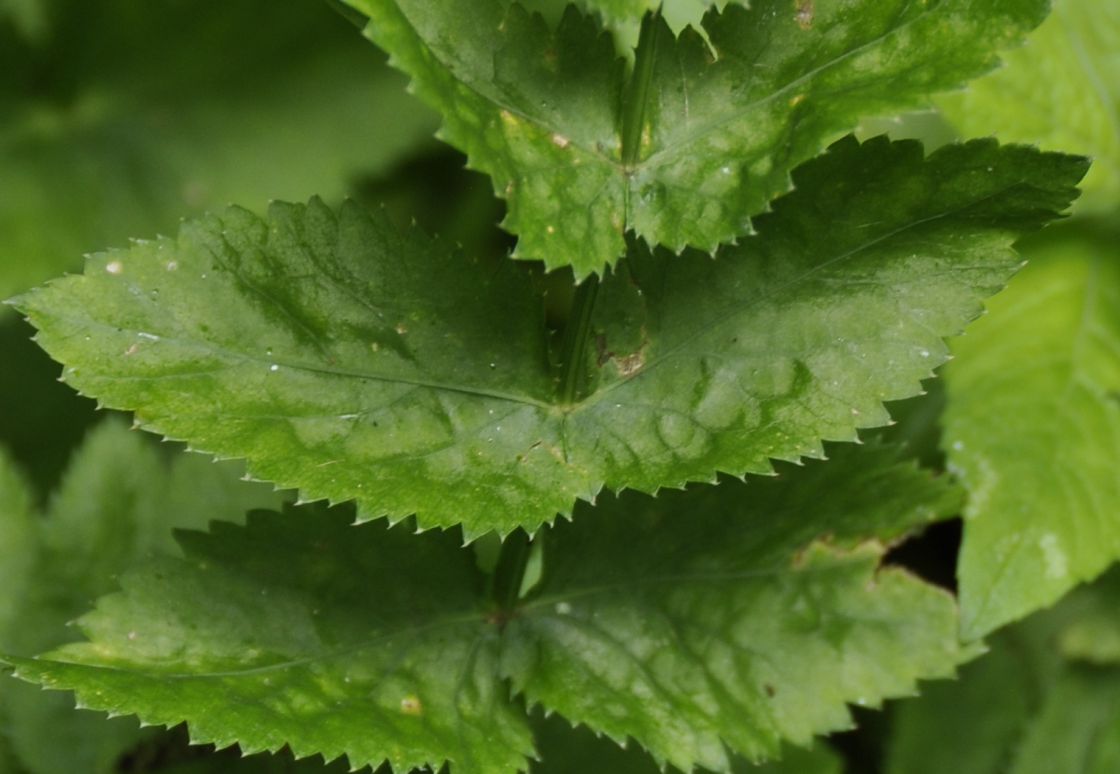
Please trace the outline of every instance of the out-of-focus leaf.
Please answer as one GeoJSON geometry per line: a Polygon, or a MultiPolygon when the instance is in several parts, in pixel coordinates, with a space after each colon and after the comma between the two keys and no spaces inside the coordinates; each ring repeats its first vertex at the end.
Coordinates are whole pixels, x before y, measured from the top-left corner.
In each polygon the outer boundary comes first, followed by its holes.
{"type": "MultiPolygon", "coordinates": [[[[45,34],[47,27],[47,20],[45,4],[44,0],[0,0],[0,30],[7,19],[21,35],[32,41],[37,41],[45,34]]],[[[0,37],[4,32],[0,31],[0,37]]]]}
{"type": "Polygon", "coordinates": [[[1090,666],[1081,660],[1069,660],[1065,636],[1086,621],[1103,618],[1109,602],[1113,624],[1120,618],[1120,575],[1114,572],[1098,583],[1078,591],[1051,610],[1043,612],[992,636],[990,653],[961,670],[959,682],[940,682],[925,686],[922,697],[902,703],[896,710],[887,755],[887,774],[1051,774],[1109,774],[1120,767],[1120,668],[1115,661],[1090,666]]]}
{"type": "Polygon", "coordinates": [[[964,636],[972,639],[1053,602],[1079,582],[1092,579],[1120,557],[1120,401],[1120,240],[1115,231],[1073,227],[1054,230],[1040,241],[1022,248],[1033,260],[1008,289],[990,302],[990,313],[953,344],[956,360],[946,369],[947,403],[943,441],[949,464],[969,491],[959,572],[964,636]]]}
{"type": "MultiPolygon", "coordinates": [[[[8,509],[21,503],[19,490],[13,491],[14,470],[0,459],[0,602],[0,646],[6,652],[30,655],[74,639],[78,634],[66,625],[90,607],[94,599],[116,587],[118,574],[152,553],[178,552],[171,538],[171,527],[200,527],[213,517],[236,521],[249,508],[279,504],[281,498],[264,486],[242,483],[236,463],[213,464],[194,456],[177,456],[171,464],[147,439],[115,422],[104,423],[94,430],[77,453],[65,479],[43,515],[8,509]]],[[[0,731],[24,768],[36,774],[96,773],[113,771],[118,757],[140,739],[134,720],[110,720],[88,713],[75,713],[69,697],[47,695],[27,685],[5,678],[0,683],[0,731]]]]}
{"type": "Polygon", "coordinates": [[[0,313],[0,361],[3,373],[0,384],[0,444],[17,460],[34,493],[32,499],[40,502],[51,491],[61,476],[72,453],[87,430],[98,418],[94,401],[79,396],[70,387],[58,381],[59,367],[32,339],[35,330],[15,314],[0,313]]]}
{"type": "Polygon", "coordinates": [[[314,193],[339,200],[357,175],[379,171],[426,139],[434,127],[431,115],[403,93],[403,79],[388,69],[352,28],[323,4],[309,0],[269,3],[258,0],[151,0],[146,2],[57,0],[46,40],[33,46],[0,29],[0,111],[0,300],[81,264],[81,255],[140,234],[173,230],[181,217],[233,201],[261,210],[271,197],[304,198],[314,193]]]}
{"type": "MultiPolygon", "coordinates": [[[[534,727],[539,759],[530,766],[530,774],[570,774],[574,772],[621,774],[678,774],[679,769],[660,767],[648,753],[632,742],[625,748],[605,736],[595,734],[585,726],[573,727],[558,715],[553,715],[546,720],[535,719],[534,727]]],[[[822,742],[809,749],[788,745],[782,746],[781,759],[757,765],[738,759],[732,763],[731,771],[735,774],[840,774],[843,770],[841,758],[822,742]]]]}
{"type": "Polygon", "coordinates": [[[1003,141],[1033,143],[1049,148],[1092,155],[1096,160],[1084,182],[1085,196],[1078,204],[1077,212],[1114,214],[1120,210],[1120,0],[1055,0],[1050,17],[1032,34],[1024,47],[1007,53],[1004,67],[971,84],[967,89],[937,99],[944,112],[965,136],[984,136],[994,134],[1003,141]]]}

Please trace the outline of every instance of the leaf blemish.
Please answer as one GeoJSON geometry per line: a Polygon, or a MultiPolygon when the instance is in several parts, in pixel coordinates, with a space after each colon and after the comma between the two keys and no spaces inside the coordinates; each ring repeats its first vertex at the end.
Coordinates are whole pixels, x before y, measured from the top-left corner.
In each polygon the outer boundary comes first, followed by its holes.
{"type": "Polygon", "coordinates": [[[796,0],[796,13],[795,18],[799,27],[803,30],[807,30],[811,28],[813,23],[815,13],[813,0],[796,0]]]}
{"type": "Polygon", "coordinates": [[[419,716],[423,714],[423,708],[420,699],[414,695],[408,695],[401,699],[400,704],[400,710],[402,714],[413,716],[419,716]]]}
{"type": "Polygon", "coordinates": [[[606,336],[602,334],[597,336],[595,342],[597,353],[596,363],[600,368],[609,362],[613,363],[619,375],[624,378],[630,377],[637,373],[644,367],[646,359],[646,349],[648,345],[648,337],[643,326],[642,333],[642,343],[636,351],[626,355],[620,355],[608,349],[606,336]]]}
{"type": "Polygon", "coordinates": [[[637,351],[629,355],[622,357],[614,357],[613,361],[620,375],[624,377],[628,377],[633,375],[640,371],[644,366],[645,362],[644,346],[637,351]]]}

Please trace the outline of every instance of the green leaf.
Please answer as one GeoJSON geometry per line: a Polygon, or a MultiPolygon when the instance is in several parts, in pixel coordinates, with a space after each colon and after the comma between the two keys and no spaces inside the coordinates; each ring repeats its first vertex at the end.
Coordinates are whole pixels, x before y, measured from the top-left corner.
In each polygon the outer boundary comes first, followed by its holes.
{"type": "Polygon", "coordinates": [[[887,749],[886,770],[888,774],[996,774],[1007,771],[1007,763],[1013,756],[1024,729],[1039,699],[1032,661],[1007,634],[993,638],[993,652],[962,668],[957,682],[937,682],[923,686],[921,697],[901,702],[896,710],[887,749]]]}
{"type": "Polygon", "coordinates": [[[1035,143],[1052,148],[1083,153],[1095,157],[1095,164],[1083,183],[1086,196],[1078,204],[1078,212],[1114,213],[1120,205],[1120,0],[1062,0],[1054,3],[1053,13],[1020,50],[1008,53],[1005,67],[971,84],[967,90],[942,97],[937,102],[949,119],[967,136],[996,134],[1002,141],[1035,143]]]}
{"type": "Polygon", "coordinates": [[[7,18],[12,23],[17,31],[26,38],[33,40],[39,40],[45,33],[47,25],[46,9],[43,0],[0,0],[0,26],[7,18]]]}
{"type": "MultiPolygon", "coordinates": [[[[308,758],[296,761],[287,750],[277,754],[260,754],[244,757],[238,749],[232,748],[200,757],[188,762],[151,768],[150,770],[159,774],[354,774],[343,759],[327,764],[318,758],[308,758]]],[[[370,774],[369,769],[363,769],[360,774],[370,774]]]]}
{"type": "Polygon", "coordinates": [[[354,175],[378,172],[428,138],[435,125],[431,114],[406,97],[402,82],[346,23],[319,3],[308,0],[271,4],[248,0],[189,3],[69,0],[59,3],[44,44],[31,48],[0,28],[0,193],[0,300],[81,264],[81,255],[90,249],[123,244],[129,236],[173,230],[181,217],[237,201],[260,211],[270,197],[304,198],[314,193],[340,200],[354,175]]]}
{"type": "Polygon", "coordinates": [[[171,725],[187,719],[194,742],[237,743],[248,754],[289,745],[298,758],[320,752],[329,760],[345,753],[355,767],[390,761],[395,770],[406,771],[449,759],[463,772],[510,772],[524,769],[533,744],[522,712],[510,704],[497,675],[499,632],[487,619],[481,576],[457,534],[431,532],[417,536],[404,529],[386,530],[383,524],[354,528],[348,512],[308,514],[292,510],[282,515],[251,514],[245,529],[215,522],[212,534],[186,533],[180,537],[189,559],[159,562],[122,580],[124,594],[105,598],[80,624],[93,644],[71,646],[55,654],[60,661],[22,661],[19,674],[78,689],[79,702],[95,708],[138,713],[144,722],[171,725]]]}
{"type": "Polygon", "coordinates": [[[1115,398],[1120,387],[1120,260],[1115,233],[1064,229],[1025,249],[1033,261],[1009,289],[991,302],[991,313],[953,346],[956,359],[946,371],[948,395],[944,439],[949,465],[970,492],[959,573],[964,637],[973,639],[1054,601],[1079,582],[1092,579],[1120,557],[1120,521],[1114,504],[1120,500],[1116,463],[1120,456],[1120,406],[1115,398]]]}
{"type": "Polygon", "coordinates": [[[1065,658],[1105,666],[1120,666],[1120,616],[1117,612],[1120,601],[1120,572],[1114,570],[1106,574],[1093,585],[1076,590],[1063,601],[1063,607],[1076,607],[1077,613],[1076,618],[1065,626],[1057,638],[1059,649],[1065,658]]]}
{"type": "Polygon", "coordinates": [[[0,614],[0,633],[8,630],[16,616],[28,582],[32,559],[31,549],[34,543],[34,526],[31,513],[31,496],[26,483],[5,450],[0,446],[0,551],[4,557],[0,564],[0,614]]]}
{"type": "MultiPolygon", "coordinates": [[[[530,768],[530,774],[569,774],[573,772],[608,772],[612,774],[662,774],[667,770],[659,766],[650,755],[632,743],[626,749],[604,736],[596,735],[585,726],[572,727],[557,714],[547,719],[534,718],[534,729],[537,741],[539,759],[530,768]]],[[[825,744],[820,743],[809,749],[787,745],[783,747],[780,760],[757,765],[737,759],[731,769],[736,774],[842,774],[842,759],[825,744]]],[[[678,769],[667,769],[675,773],[678,769]]]]}
{"type": "Polygon", "coordinates": [[[778,755],[781,739],[807,746],[814,735],[850,726],[845,701],[875,707],[883,697],[909,694],[916,676],[945,676],[962,657],[951,631],[956,617],[950,597],[902,572],[878,567],[885,546],[864,540],[869,534],[892,540],[918,524],[955,512],[957,493],[917,471],[889,468],[890,449],[873,449],[869,455],[849,452],[799,473],[738,488],[729,483],[648,501],[631,495],[598,507],[591,528],[564,522],[545,534],[545,576],[535,595],[509,623],[502,671],[526,699],[620,741],[632,736],[658,759],[688,771],[697,765],[722,772],[730,767],[729,750],[754,761],[778,755]],[[810,542],[827,530],[829,544],[810,542]],[[879,458],[860,468],[852,462],[879,458]]]}
{"type": "Polygon", "coordinates": [[[351,204],[337,216],[321,204],[274,206],[267,222],[237,208],[184,226],[177,240],[162,239],[90,258],[85,276],[63,278],[19,300],[46,350],[66,364],[65,380],[111,407],[136,410],[141,425],[219,455],[248,457],[254,476],[300,488],[304,499],[358,500],[360,518],[417,514],[421,527],[463,525],[467,536],[539,526],[606,487],[651,492],[729,473],[770,473],[770,460],[822,455],[820,440],[856,440],[856,429],[890,421],[880,402],[912,396],[947,354],[942,337],[957,334],[1019,264],[1009,244],[1067,206],[1085,161],[986,141],[945,148],[924,161],[918,144],[879,139],[860,145],[848,139],[795,173],[798,188],[758,221],[759,233],[717,256],[637,250],[602,286],[590,325],[582,397],[571,403],[559,395],[539,296],[523,264],[469,260],[414,231],[402,232],[351,204]]]}
{"type": "Polygon", "coordinates": [[[878,567],[888,541],[955,510],[959,493],[881,447],[847,448],[832,463],[784,468],[780,477],[755,486],[732,482],[652,499],[632,494],[609,503],[610,519],[590,510],[544,533],[545,579],[535,592],[506,609],[489,603],[474,557],[453,532],[411,533],[374,524],[353,527],[346,512],[253,514],[245,528],[215,523],[210,534],[184,533],[185,560],[163,559],[123,579],[123,593],[105,598],[79,623],[91,642],[64,647],[40,659],[10,659],[22,678],[75,692],[83,704],[165,725],[187,720],[194,741],[241,745],[247,752],[289,745],[296,754],[346,755],[355,767],[389,759],[397,770],[451,760],[455,772],[518,770],[532,750],[527,719],[501,676],[529,699],[621,740],[629,735],[662,759],[689,771],[695,763],[728,771],[728,748],[754,759],[778,754],[782,738],[806,745],[813,734],[849,725],[846,700],[874,705],[883,698],[912,692],[915,678],[947,674],[966,655],[959,650],[952,596],[896,569],[878,567]]]}
{"type": "Polygon", "coordinates": [[[1044,772],[1099,774],[1115,771],[1120,762],[1120,670],[1114,665],[1104,668],[1065,660],[1064,635],[1088,620],[1103,616],[1105,600],[1112,601],[1112,618],[1116,620],[1117,574],[1113,573],[1094,585],[1076,592],[1056,607],[996,634],[991,641],[992,652],[961,670],[959,683],[935,683],[924,689],[922,698],[901,704],[894,718],[887,756],[887,774],[1040,774],[1044,772]]]}
{"type": "MultiPolygon", "coordinates": [[[[203,526],[211,518],[238,519],[247,508],[280,504],[281,498],[262,486],[240,482],[237,464],[213,465],[198,457],[178,456],[172,465],[145,438],[115,422],[105,422],[89,434],[46,512],[31,519],[29,509],[7,511],[9,505],[20,501],[10,490],[11,466],[0,465],[0,575],[4,583],[0,602],[6,615],[0,616],[0,646],[5,652],[30,655],[75,639],[77,633],[68,627],[69,622],[89,608],[93,600],[117,586],[117,575],[148,554],[178,551],[169,532],[173,526],[203,526]]],[[[38,774],[113,771],[118,757],[140,739],[135,723],[75,712],[67,697],[46,695],[30,686],[4,679],[0,687],[0,729],[24,767],[38,774]]]]}
{"type": "Polygon", "coordinates": [[[1103,672],[1083,667],[1074,667],[1061,677],[1053,689],[1040,713],[1031,722],[1010,774],[1047,774],[1058,771],[1074,774],[1106,774],[1120,770],[1120,671],[1114,669],[1103,672]]]}
{"type": "Polygon", "coordinates": [[[366,35],[392,55],[391,61],[412,77],[418,94],[444,115],[443,138],[467,154],[473,166],[492,175],[495,191],[509,202],[505,227],[519,236],[516,257],[543,260],[548,268],[571,265],[577,278],[613,265],[624,252],[626,231],[678,251],[687,245],[710,251],[749,232],[752,218],[791,186],[790,170],[856,124],[861,116],[920,106],[928,93],[955,87],[996,64],[992,49],[1013,45],[1045,16],[1046,1],[950,0],[916,3],[901,0],[765,0],[704,17],[704,35],[688,29],[677,39],[662,19],[651,19],[632,74],[628,76],[609,39],[591,18],[570,9],[556,31],[515,4],[486,0],[455,7],[418,0],[346,0],[371,18],[366,35]]]}
{"type": "MultiPolygon", "coordinates": [[[[658,11],[674,34],[678,34],[686,27],[691,26],[702,34],[702,23],[705,13],[714,7],[721,10],[730,0],[624,0],[575,0],[577,4],[587,11],[597,13],[609,29],[615,34],[616,44],[630,48],[637,44],[642,17],[648,13],[658,11]]],[[[521,4],[529,11],[542,13],[551,25],[559,21],[568,4],[567,0],[524,0],[521,4]]],[[[733,0],[744,6],[750,5],[744,0],[733,0]]],[[[505,0],[507,5],[511,5],[510,0],[505,0]]]]}

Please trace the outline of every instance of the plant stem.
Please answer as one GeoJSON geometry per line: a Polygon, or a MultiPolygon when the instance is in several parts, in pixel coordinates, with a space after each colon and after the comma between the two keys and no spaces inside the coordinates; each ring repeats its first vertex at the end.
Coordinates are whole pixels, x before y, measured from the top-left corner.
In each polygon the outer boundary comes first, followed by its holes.
{"type": "Polygon", "coordinates": [[[623,165],[629,167],[639,159],[646,119],[646,110],[653,73],[661,11],[655,11],[646,15],[642,22],[635,57],[635,66],[624,97],[621,153],[623,165]]]}
{"type": "Polygon", "coordinates": [[[593,274],[577,287],[564,333],[561,351],[562,355],[561,370],[562,374],[561,393],[561,403],[567,405],[574,403],[582,396],[583,379],[588,345],[590,338],[591,320],[599,285],[599,277],[593,274]]]}
{"type": "MultiPolygon", "coordinates": [[[[624,95],[621,156],[623,164],[628,167],[639,159],[646,118],[646,108],[653,75],[661,11],[653,11],[643,19],[635,56],[635,66],[624,95]]],[[[590,334],[590,323],[599,286],[599,277],[593,274],[576,288],[561,347],[561,403],[570,405],[582,397],[583,379],[590,334]]]]}
{"type": "Polygon", "coordinates": [[[503,544],[493,576],[493,598],[500,612],[508,615],[513,609],[517,602],[523,578],[530,554],[531,540],[525,531],[519,529],[507,536],[503,544]]]}

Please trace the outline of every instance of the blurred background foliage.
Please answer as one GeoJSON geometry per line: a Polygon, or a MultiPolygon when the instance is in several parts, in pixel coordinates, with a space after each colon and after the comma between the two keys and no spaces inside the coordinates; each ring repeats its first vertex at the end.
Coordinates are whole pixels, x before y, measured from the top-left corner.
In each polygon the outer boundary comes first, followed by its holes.
{"type": "MultiPolygon", "coordinates": [[[[61,273],[80,271],[84,253],[176,231],[180,219],[232,202],[261,212],[270,199],[353,198],[491,255],[509,249],[511,240],[496,227],[504,212],[485,177],[466,170],[461,156],[432,139],[438,122],[350,21],[320,0],[0,0],[0,298],[10,297],[61,273]]],[[[216,465],[126,429],[127,418],[95,412],[95,405],[56,381],[59,370],[31,341],[31,329],[9,310],[0,307],[0,456],[15,473],[0,476],[0,646],[29,654],[74,638],[66,624],[112,587],[124,567],[153,551],[175,551],[167,530],[278,503],[282,495],[239,481],[237,465],[216,465]]],[[[741,769],[762,774],[1075,772],[1120,772],[1120,577],[1114,572],[1053,608],[996,634],[989,653],[965,668],[959,681],[930,685],[922,698],[890,706],[886,714],[857,710],[858,730],[838,735],[812,751],[790,750],[786,763],[741,769]]],[[[1120,116],[1120,2],[1059,0],[1056,13],[1004,69],[940,103],[944,111],[868,120],[859,134],[920,138],[932,147],[962,136],[987,135],[1097,156],[1087,194],[1071,224],[1039,241],[1047,253],[1060,252],[1063,234],[1082,245],[1089,233],[1105,260],[1119,260],[1120,116]]],[[[74,772],[346,772],[345,762],[293,761],[288,754],[241,756],[189,746],[184,729],[141,732],[135,721],[72,711],[73,699],[0,680],[0,774],[74,772]]],[[[535,717],[545,764],[536,774],[573,771],[653,774],[653,760],[558,720],[535,717]]],[[[875,433],[907,442],[926,466],[944,471],[939,420],[945,398],[939,381],[929,383],[930,395],[890,407],[899,424],[875,433]]],[[[960,522],[940,526],[892,552],[890,559],[952,589],[960,522]]],[[[682,25],[707,3],[673,0],[682,25]]],[[[611,23],[623,48],[634,21],[623,14],[611,23]]],[[[530,0],[534,7],[557,16],[561,0],[530,0]]]]}

